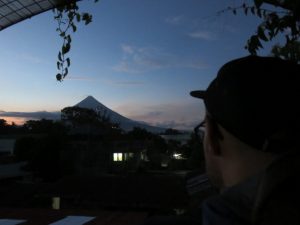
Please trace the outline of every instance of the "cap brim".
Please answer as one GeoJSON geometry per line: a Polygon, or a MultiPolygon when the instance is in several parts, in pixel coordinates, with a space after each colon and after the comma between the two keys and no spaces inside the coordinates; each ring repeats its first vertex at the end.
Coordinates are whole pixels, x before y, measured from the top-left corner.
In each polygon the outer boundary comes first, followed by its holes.
{"type": "Polygon", "coordinates": [[[206,91],[198,90],[194,91],[191,91],[190,94],[193,98],[194,97],[204,99],[206,95],[206,91]]]}

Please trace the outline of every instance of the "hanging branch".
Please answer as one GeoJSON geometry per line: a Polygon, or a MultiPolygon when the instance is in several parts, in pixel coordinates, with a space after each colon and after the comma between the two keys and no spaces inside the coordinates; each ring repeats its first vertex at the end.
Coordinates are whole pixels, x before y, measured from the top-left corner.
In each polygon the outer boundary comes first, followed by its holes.
{"type": "MultiPolygon", "coordinates": [[[[67,55],[71,49],[71,41],[72,43],[71,33],[75,33],[77,30],[77,23],[84,22],[85,25],[88,25],[92,20],[92,15],[86,12],[80,13],[79,8],[76,2],[77,1],[73,1],[68,4],[64,5],[58,7],[53,10],[54,14],[54,19],[58,22],[58,26],[56,30],[59,34],[63,41],[61,49],[58,54],[57,66],[58,72],[55,78],[59,81],[62,81],[68,74],[71,63],[70,59],[67,55]]],[[[94,2],[98,2],[98,0],[94,0],[94,2]]]]}
{"type": "MultiPolygon", "coordinates": [[[[219,14],[227,11],[231,11],[235,16],[238,11],[242,11],[246,15],[251,14],[257,16],[263,20],[261,24],[257,28],[256,33],[249,38],[245,47],[249,52],[251,54],[256,55],[258,50],[263,48],[263,42],[267,42],[272,40],[280,33],[284,35],[286,40],[284,47],[287,47],[287,49],[292,45],[299,41],[300,35],[300,1],[295,1],[285,0],[281,1],[277,0],[253,0],[255,5],[248,5],[245,3],[238,7],[229,7],[226,9],[219,12],[219,14]],[[267,9],[261,8],[264,3],[272,5],[275,7],[280,7],[281,11],[267,9]]],[[[300,59],[295,60],[299,61],[300,59]]]]}

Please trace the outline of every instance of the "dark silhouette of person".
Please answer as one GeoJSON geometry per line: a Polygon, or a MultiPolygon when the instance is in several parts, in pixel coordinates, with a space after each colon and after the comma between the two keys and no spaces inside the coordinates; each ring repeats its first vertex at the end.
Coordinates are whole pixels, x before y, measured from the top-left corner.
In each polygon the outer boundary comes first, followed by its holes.
{"type": "Polygon", "coordinates": [[[293,62],[272,57],[247,56],[229,62],[222,66],[216,77],[204,91],[197,90],[189,93],[194,97],[203,99],[206,110],[206,115],[204,121],[204,151],[207,175],[213,184],[219,189],[220,193],[202,202],[202,225],[209,225],[221,224],[223,225],[256,224],[275,225],[280,224],[293,225],[300,224],[300,130],[300,66],[293,62]]]}

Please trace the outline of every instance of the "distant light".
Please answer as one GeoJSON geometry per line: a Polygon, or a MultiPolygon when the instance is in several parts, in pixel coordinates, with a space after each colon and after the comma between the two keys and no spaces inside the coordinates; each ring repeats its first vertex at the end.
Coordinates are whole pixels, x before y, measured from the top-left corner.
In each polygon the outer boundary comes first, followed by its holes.
{"type": "Polygon", "coordinates": [[[175,159],[183,159],[182,154],[176,153],[174,153],[173,156],[175,159]]]}
{"type": "Polygon", "coordinates": [[[59,210],[60,208],[60,197],[53,197],[52,200],[52,208],[56,210],[59,210]]]}
{"type": "Polygon", "coordinates": [[[161,162],[161,167],[165,168],[168,167],[168,163],[166,162],[161,162]]]}

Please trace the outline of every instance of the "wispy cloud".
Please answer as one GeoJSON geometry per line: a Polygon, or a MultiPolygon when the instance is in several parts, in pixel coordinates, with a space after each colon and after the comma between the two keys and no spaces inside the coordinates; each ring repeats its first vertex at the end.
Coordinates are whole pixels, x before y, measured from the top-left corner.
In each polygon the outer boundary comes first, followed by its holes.
{"type": "Polygon", "coordinates": [[[114,86],[125,87],[142,86],[146,83],[142,81],[128,80],[123,80],[125,81],[120,80],[116,80],[106,79],[107,80],[102,80],[102,84],[103,83],[106,85],[114,86]]]}
{"type": "Polygon", "coordinates": [[[40,57],[38,57],[28,53],[20,53],[16,55],[17,58],[21,60],[26,61],[33,64],[50,64],[50,62],[49,62],[44,59],[40,57]]]}
{"type": "Polygon", "coordinates": [[[167,68],[185,67],[188,68],[200,69],[207,66],[202,62],[200,60],[196,61],[187,57],[184,59],[182,59],[182,56],[178,56],[165,51],[163,49],[152,47],[138,47],[130,45],[124,44],[121,47],[123,55],[121,61],[115,66],[112,68],[116,71],[134,74],[139,74],[150,71],[155,70],[167,68]]]}
{"type": "Polygon", "coordinates": [[[122,43],[121,47],[124,53],[133,54],[135,50],[134,51],[134,47],[129,45],[123,44],[122,43]]]}
{"type": "Polygon", "coordinates": [[[112,83],[118,86],[140,86],[144,85],[144,82],[138,81],[116,81],[112,83]]]}
{"type": "Polygon", "coordinates": [[[174,25],[179,25],[183,23],[184,21],[184,16],[182,15],[178,15],[180,16],[167,17],[165,20],[166,23],[174,25]]]}
{"type": "Polygon", "coordinates": [[[8,117],[32,119],[42,119],[42,118],[46,119],[50,119],[55,120],[60,118],[60,112],[51,112],[43,111],[40,111],[36,112],[0,112],[0,117],[8,117]]]}
{"type": "Polygon", "coordinates": [[[200,69],[204,69],[209,67],[209,65],[201,60],[188,60],[190,61],[183,62],[181,66],[187,68],[200,69]]]}
{"type": "Polygon", "coordinates": [[[208,31],[194,31],[196,32],[188,33],[189,38],[190,37],[196,39],[200,39],[210,41],[216,40],[216,35],[208,31]]]}
{"type": "Polygon", "coordinates": [[[77,76],[69,75],[64,79],[68,80],[83,81],[96,81],[97,79],[92,77],[84,76],[77,76]]]}
{"type": "Polygon", "coordinates": [[[129,103],[119,106],[114,110],[128,117],[128,118],[139,121],[143,121],[151,125],[156,126],[169,128],[182,129],[186,129],[190,130],[199,123],[199,121],[203,119],[205,112],[203,104],[199,103],[191,102],[183,102],[185,103],[178,102],[180,103],[160,104],[155,105],[137,104],[129,103]]]}

